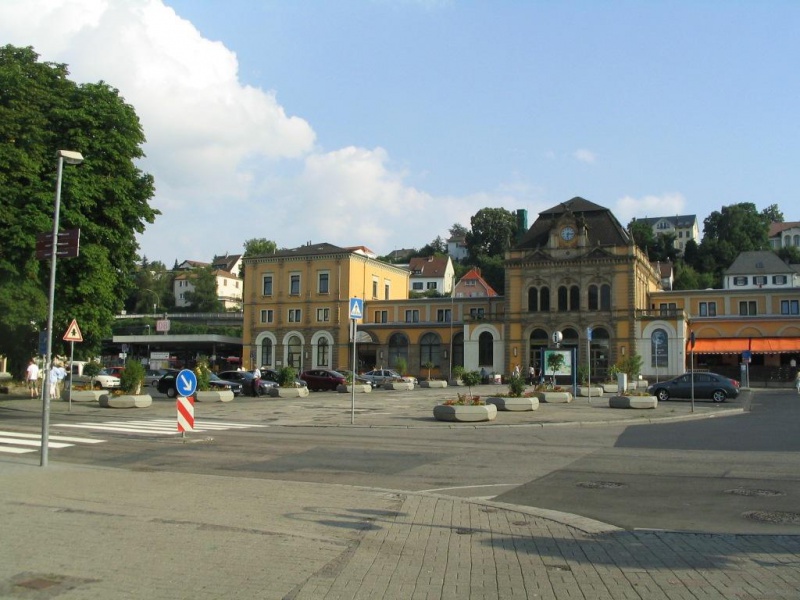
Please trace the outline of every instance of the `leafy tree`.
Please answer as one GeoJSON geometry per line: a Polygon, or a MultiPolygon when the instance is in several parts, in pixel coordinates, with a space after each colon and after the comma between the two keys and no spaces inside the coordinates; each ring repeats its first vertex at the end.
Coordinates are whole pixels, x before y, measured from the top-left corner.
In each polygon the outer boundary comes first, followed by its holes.
{"type": "Polygon", "coordinates": [[[482,255],[493,257],[497,256],[504,257],[505,252],[512,246],[517,230],[516,215],[503,208],[483,208],[471,217],[471,229],[466,236],[466,243],[470,256],[473,260],[482,255]]]}
{"type": "Polygon", "coordinates": [[[650,226],[645,221],[633,219],[628,225],[628,230],[633,238],[635,244],[643,251],[647,252],[649,248],[653,246],[655,242],[655,236],[650,226]]]}
{"type": "Polygon", "coordinates": [[[80,256],[58,261],[54,315],[54,353],[66,352],[60,333],[74,317],[79,321],[85,342],[75,349],[79,356],[96,355],[132,285],[138,246],[136,238],[159,213],[147,204],[155,191],[152,177],[142,172],[133,162],[143,157],[144,134],[134,109],[121,98],[117,90],[102,82],[79,85],[69,80],[66,65],[40,62],[33,48],[0,47],[0,175],[0,196],[3,204],[0,219],[3,240],[0,250],[0,352],[9,355],[12,370],[21,369],[31,349],[30,337],[46,323],[49,282],[49,261],[39,261],[35,255],[36,234],[52,232],[57,149],[79,150],[86,158],[82,165],[64,167],[61,189],[60,230],[81,229],[80,256]]]}
{"type": "Polygon", "coordinates": [[[419,251],[414,254],[416,256],[439,256],[447,254],[447,245],[441,236],[437,236],[432,242],[422,247],[419,251]]]}
{"type": "Polygon", "coordinates": [[[761,211],[761,214],[765,216],[771,223],[773,222],[784,223],[784,216],[782,212],[777,204],[772,204],[766,208],[761,211]]]}
{"type": "Polygon", "coordinates": [[[277,245],[274,241],[263,238],[253,238],[245,241],[244,244],[244,251],[243,256],[247,257],[271,254],[275,253],[277,249],[277,245]]]}
{"type": "Polygon", "coordinates": [[[678,290],[690,290],[705,289],[713,287],[715,283],[714,273],[698,273],[694,268],[687,264],[679,262],[676,266],[676,272],[673,283],[673,289],[678,290]]]}
{"type": "Polygon", "coordinates": [[[552,352],[547,357],[547,367],[552,373],[553,381],[555,381],[555,377],[557,372],[562,369],[565,363],[565,359],[564,355],[558,352],[552,352]]]}
{"type": "Polygon", "coordinates": [[[449,229],[450,237],[466,237],[469,231],[469,229],[463,225],[458,223],[454,223],[449,229]]]}
{"type": "Polygon", "coordinates": [[[789,264],[800,264],[800,248],[793,246],[784,247],[777,250],[777,255],[785,262],[789,264]]]}
{"type": "Polygon", "coordinates": [[[488,256],[482,255],[477,258],[476,264],[481,270],[481,276],[498,294],[503,295],[505,290],[504,285],[505,279],[504,256],[488,256]]]}
{"type": "Polygon", "coordinates": [[[468,394],[470,399],[474,398],[473,397],[471,388],[479,384],[481,380],[481,376],[480,372],[472,370],[474,371],[465,371],[460,377],[462,383],[468,387],[468,394]]]}
{"type": "Polygon", "coordinates": [[[120,388],[125,392],[131,394],[140,394],[145,375],[144,366],[137,360],[130,359],[126,362],[124,371],[120,374],[120,388]]]}
{"type": "Polygon", "coordinates": [[[193,270],[190,275],[194,290],[185,292],[185,298],[190,305],[192,310],[196,312],[208,312],[210,313],[223,311],[223,305],[218,296],[216,275],[214,269],[210,266],[199,267],[193,270]]]}

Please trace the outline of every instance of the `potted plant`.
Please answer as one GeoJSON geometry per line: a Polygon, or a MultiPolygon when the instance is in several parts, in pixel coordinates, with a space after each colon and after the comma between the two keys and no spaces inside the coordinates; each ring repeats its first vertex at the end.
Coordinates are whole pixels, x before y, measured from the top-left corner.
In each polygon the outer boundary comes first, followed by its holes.
{"type": "Polygon", "coordinates": [[[304,386],[298,386],[296,382],[297,376],[296,370],[292,366],[287,366],[280,369],[278,373],[278,387],[269,388],[269,393],[271,397],[293,398],[308,396],[309,392],[308,387],[304,386]]]}
{"type": "Polygon", "coordinates": [[[421,366],[428,370],[428,375],[427,380],[420,382],[420,387],[431,388],[443,388],[447,387],[447,382],[443,380],[433,380],[431,376],[431,371],[435,366],[432,361],[427,361],[421,366]]]}
{"type": "Polygon", "coordinates": [[[102,369],[102,365],[96,361],[91,361],[84,364],[82,368],[82,375],[89,378],[89,384],[78,383],[77,388],[73,384],[73,379],[79,367],[73,363],[70,367],[69,384],[67,398],[62,397],[64,400],[80,402],[97,402],[104,393],[102,387],[94,379],[102,369]]]}
{"type": "Polygon", "coordinates": [[[544,386],[537,386],[537,390],[542,387],[545,389],[534,393],[540,402],[555,403],[568,403],[572,401],[572,394],[568,391],[563,391],[560,387],[555,385],[555,377],[557,372],[564,367],[565,361],[563,354],[555,352],[548,355],[546,367],[552,374],[551,384],[544,386]]]}
{"type": "Polygon", "coordinates": [[[607,380],[601,384],[603,391],[607,393],[615,393],[619,391],[618,382],[617,377],[620,371],[620,367],[616,364],[615,364],[608,368],[607,373],[607,380]]]}
{"type": "Polygon", "coordinates": [[[590,371],[588,365],[580,365],[577,370],[578,380],[580,384],[577,395],[589,397],[601,397],[603,394],[603,388],[599,386],[590,387],[589,378],[590,371]]]}
{"type": "Polygon", "coordinates": [[[148,394],[140,394],[144,380],[145,371],[143,365],[136,360],[133,359],[126,362],[124,370],[120,373],[120,386],[121,394],[108,393],[101,395],[99,401],[101,407],[116,408],[140,408],[149,407],[152,403],[152,397],[148,394]]]}
{"type": "Polygon", "coordinates": [[[343,372],[346,383],[343,385],[337,385],[337,391],[341,393],[353,392],[354,391],[358,393],[370,393],[372,390],[372,385],[368,382],[356,382],[354,385],[354,371],[348,370],[343,372]]]}
{"type": "Polygon", "coordinates": [[[508,379],[508,390],[507,394],[497,395],[493,395],[487,398],[487,403],[495,405],[498,410],[513,411],[528,411],[537,410],[539,406],[539,398],[532,392],[526,394],[526,383],[524,377],[518,373],[513,373],[508,379]]]}
{"type": "Polygon", "coordinates": [[[495,420],[498,408],[492,404],[487,404],[477,396],[473,396],[471,388],[481,382],[481,377],[479,371],[466,371],[462,376],[462,380],[468,388],[468,394],[458,394],[456,400],[450,400],[434,407],[433,415],[436,420],[456,422],[474,422],[495,420]]]}
{"type": "Polygon", "coordinates": [[[466,372],[465,367],[458,365],[452,368],[452,376],[451,385],[464,385],[463,380],[463,376],[466,372]]]}
{"type": "Polygon", "coordinates": [[[209,367],[207,358],[201,357],[193,370],[197,379],[197,388],[194,396],[196,401],[201,402],[231,402],[234,398],[234,394],[232,390],[213,390],[211,386],[211,371],[209,367]]]}

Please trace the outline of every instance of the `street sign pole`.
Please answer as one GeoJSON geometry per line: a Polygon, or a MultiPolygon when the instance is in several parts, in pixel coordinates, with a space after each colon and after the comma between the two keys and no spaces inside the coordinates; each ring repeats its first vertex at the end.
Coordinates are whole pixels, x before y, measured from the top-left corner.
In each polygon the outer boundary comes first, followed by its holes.
{"type": "Polygon", "coordinates": [[[355,394],[357,366],[356,362],[357,358],[356,350],[357,340],[357,320],[363,318],[363,300],[358,298],[351,298],[349,306],[349,315],[351,320],[352,342],[352,360],[351,369],[352,373],[351,402],[351,424],[354,424],[355,412],[355,394]]]}

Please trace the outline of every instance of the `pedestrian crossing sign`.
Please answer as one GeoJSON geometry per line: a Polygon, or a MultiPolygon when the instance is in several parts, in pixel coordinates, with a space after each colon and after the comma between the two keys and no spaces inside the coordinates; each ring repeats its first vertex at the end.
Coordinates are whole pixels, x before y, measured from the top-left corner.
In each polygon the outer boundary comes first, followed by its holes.
{"type": "Polygon", "coordinates": [[[63,337],[63,341],[74,342],[82,342],[83,338],[76,319],[73,319],[66,332],[63,337]]]}
{"type": "Polygon", "coordinates": [[[350,298],[350,318],[355,320],[363,318],[363,300],[359,298],[350,298]]]}

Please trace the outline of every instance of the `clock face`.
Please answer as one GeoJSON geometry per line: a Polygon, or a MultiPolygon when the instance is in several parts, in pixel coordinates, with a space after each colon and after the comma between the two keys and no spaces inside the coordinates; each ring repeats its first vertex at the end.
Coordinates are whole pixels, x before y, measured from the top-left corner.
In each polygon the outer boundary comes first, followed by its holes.
{"type": "Polygon", "coordinates": [[[575,231],[572,227],[568,226],[561,229],[560,235],[564,241],[570,241],[575,237],[575,231]]]}

